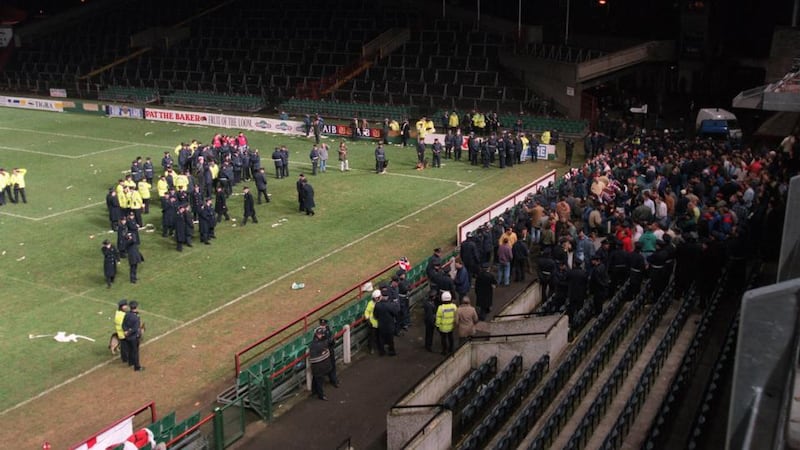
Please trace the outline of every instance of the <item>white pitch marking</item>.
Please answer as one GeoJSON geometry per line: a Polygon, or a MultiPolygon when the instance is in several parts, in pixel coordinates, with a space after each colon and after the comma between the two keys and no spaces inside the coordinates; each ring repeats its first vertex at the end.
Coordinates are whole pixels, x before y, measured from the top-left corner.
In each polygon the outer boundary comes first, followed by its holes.
{"type": "MultiPolygon", "coordinates": [[[[373,231],[351,242],[340,247],[274,279],[215,308],[191,320],[184,322],[160,335],[147,340],[144,344],[146,346],[168,336],[177,331],[190,326],[236,303],[304,270],[381,232],[393,227],[408,219],[441,203],[463,192],[472,186],[468,186],[460,189],[405,216],[373,231]]],[[[49,394],[109,364],[117,358],[112,358],[43,391],[0,412],[0,417],[49,394]]]]}
{"type": "Polygon", "coordinates": [[[32,150],[13,147],[4,146],[0,146],[0,149],[18,152],[37,154],[55,157],[62,158],[71,159],[75,159],[78,157],[71,155],[66,155],[47,152],[32,150]]]}
{"type": "Polygon", "coordinates": [[[158,145],[142,143],[105,138],[101,138],[92,136],[77,135],[49,132],[31,129],[23,129],[7,127],[0,127],[0,130],[13,131],[17,131],[29,133],[34,133],[60,137],[72,138],[90,140],[101,142],[107,142],[119,144],[143,146],[157,148],[167,148],[167,145],[158,145]]]}
{"type": "Polygon", "coordinates": [[[81,210],[86,209],[100,205],[105,204],[105,201],[84,205],[80,207],[74,208],[40,217],[31,217],[0,211],[0,215],[6,215],[33,221],[39,221],[44,220],[55,217],[65,214],[81,210]]]}

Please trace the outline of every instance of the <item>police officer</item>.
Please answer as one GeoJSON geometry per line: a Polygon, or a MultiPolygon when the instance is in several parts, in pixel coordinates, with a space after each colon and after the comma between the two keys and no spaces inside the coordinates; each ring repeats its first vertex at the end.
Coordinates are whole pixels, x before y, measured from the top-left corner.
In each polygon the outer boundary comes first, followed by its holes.
{"type": "Polygon", "coordinates": [[[645,274],[647,263],[642,252],[643,245],[639,242],[634,243],[634,251],[628,255],[629,259],[630,275],[629,279],[630,281],[628,293],[626,296],[626,301],[629,301],[635,297],[639,293],[645,274]]]}
{"type": "Polygon", "coordinates": [[[323,338],[322,340],[328,344],[328,348],[331,356],[331,367],[330,380],[333,386],[338,388],[338,377],[336,371],[336,361],[335,344],[336,346],[335,334],[331,328],[327,319],[321,318],[319,321],[319,327],[315,330],[315,334],[321,328],[323,332],[323,338]]]}
{"type": "Polygon", "coordinates": [[[453,329],[454,331],[457,310],[457,306],[452,303],[452,296],[449,291],[444,291],[441,295],[442,304],[437,308],[435,321],[436,327],[439,331],[442,345],[442,354],[446,355],[453,352],[454,346],[453,329]]]}
{"type": "Polygon", "coordinates": [[[537,261],[538,276],[541,292],[541,300],[542,302],[546,301],[550,292],[549,290],[552,276],[556,268],[556,262],[551,256],[551,249],[548,247],[543,250],[537,261]]]}
{"type": "Polygon", "coordinates": [[[370,355],[373,354],[375,349],[379,347],[378,326],[378,322],[374,312],[376,304],[381,298],[381,291],[377,289],[372,291],[371,298],[365,308],[363,315],[369,326],[368,331],[369,329],[368,341],[370,355]]]}
{"type": "Polygon", "coordinates": [[[656,251],[648,257],[649,269],[649,275],[651,279],[651,289],[648,290],[654,295],[649,299],[652,304],[664,290],[668,284],[670,273],[667,266],[669,262],[670,256],[665,243],[662,239],[658,239],[656,243],[656,251]]]}
{"type": "Polygon", "coordinates": [[[110,288],[115,278],[117,270],[117,263],[119,262],[120,258],[118,251],[108,240],[104,240],[101,250],[104,257],[104,275],[107,286],[107,288],[110,288]]]}
{"type": "Polygon", "coordinates": [[[388,288],[384,288],[379,291],[380,295],[379,300],[375,304],[373,314],[377,322],[378,344],[378,351],[380,356],[386,355],[388,347],[388,356],[396,356],[396,352],[394,344],[394,340],[396,320],[399,308],[388,299],[388,288]]]}
{"type": "Polygon", "coordinates": [[[275,147],[274,151],[271,156],[274,164],[276,176],[277,180],[283,178],[283,159],[279,147],[275,147]]]}
{"type": "Polygon", "coordinates": [[[134,371],[141,371],[145,369],[140,365],[139,350],[140,342],[142,334],[141,320],[138,313],[138,301],[131,301],[129,304],[129,309],[126,313],[122,323],[122,328],[125,335],[125,342],[127,342],[128,350],[127,361],[130,366],[132,366],[134,371]]]}
{"type": "Polygon", "coordinates": [[[565,258],[560,258],[553,273],[551,283],[554,294],[554,304],[558,310],[567,302],[569,286],[567,276],[568,268],[566,256],[565,258]]]}
{"type": "Polygon", "coordinates": [[[612,244],[608,260],[608,269],[611,282],[610,288],[612,292],[614,292],[621,287],[629,275],[629,256],[621,246],[620,243],[615,240],[613,246],[612,244]]]}
{"type": "Polygon", "coordinates": [[[127,299],[121,299],[118,303],[118,309],[115,313],[114,320],[116,336],[118,340],[121,359],[122,363],[128,363],[128,353],[129,355],[128,343],[125,339],[125,332],[123,329],[123,325],[124,319],[129,309],[127,299]]]}
{"type": "Polygon", "coordinates": [[[574,259],[572,268],[566,272],[566,282],[568,285],[568,289],[566,309],[566,313],[571,321],[574,319],[575,315],[583,306],[586,299],[588,283],[588,276],[582,265],[582,261],[574,259]]]}
{"type": "Polygon", "coordinates": [[[605,264],[603,263],[600,255],[597,252],[591,259],[592,268],[589,281],[590,287],[590,291],[593,297],[594,309],[595,315],[599,315],[602,311],[603,305],[607,298],[610,281],[605,264]]]}
{"type": "Polygon", "coordinates": [[[322,327],[318,327],[315,331],[312,341],[309,345],[309,363],[311,367],[312,379],[312,394],[317,396],[321,400],[327,400],[322,385],[325,376],[329,376],[331,382],[334,386],[338,386],[338,379],[335,378],[335,372],[333,369],[333,357],[328,342],[325,338],[325,332],[322,327]]]}

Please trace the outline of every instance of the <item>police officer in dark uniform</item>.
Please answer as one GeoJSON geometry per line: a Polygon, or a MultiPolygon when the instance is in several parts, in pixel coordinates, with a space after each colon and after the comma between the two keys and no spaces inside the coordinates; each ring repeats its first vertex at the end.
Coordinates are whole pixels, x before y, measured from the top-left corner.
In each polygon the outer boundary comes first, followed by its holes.
{"type": "Polygon", "coordinates": [[[601,241],[601,246],[595,253],[603,263],[603,264],[607,264],[610,256],[611,246],[611,236],[601,241]]]}
{"type": "Polygon", "coordinates": [[[547,300],[549,292],[549,289],[553,274],[556,268],[556,262],[551,256],[551,252],[550,248],[546,248],[541,254],[537,260],[538,276],[541,292],[541,301],[543,302],[547,300]]]}
{"type": "Polygon", "coordinates": [[[327,343],[331,358],[331,366],[330,379],[333,386],[338,388],[338,377],[336,371],[336,361],[335,344],[336,346],[335,334],[329,325],[328,320],[322,317],[319,321],[319,327],[315,330],[315,334],[322,329],[323,335],[321,340],[327,343]]]}
{"type": "Polygon", "coordinates": [[[684,242],[677,246],[675,258],[676,262],[675,273],[675,299],[686,293],[699,272],[703,254],[703,247],[698,241],[699,237],[697,233],[693,232],[686,233],[684,242]]]}
{"type": "Polygon", "coordinates": [[[397,286],[398,303],[400,307],[400,314],[401,318],[400,323],[400,328],[403,330],[408,330],[410,323],[410,301],[409,297],[410,293],[410,286],[407,277],[407,272],[403,269],[398,269],[395,275],[398,279],[397,286]]]}
{"type": "Polygon", "coordinates": [[[473,233],[468,233],[467,238],[461,245],[459,254],[471,278],[473,278],[479,273],[480,267],[480,255],[475,241],[475,237],[473,233]]]}
{"type": "Polygon", "coordinates": [[[480,141],[480,146],[481,160],[483,164],[483,168],[489,168],[491,163],[491,159],[493,158],[493,154],[490,154],[490,150],[486,141],[480,141]]]}
{"type": "Polygon", "coordinates": [[[138,312],[138,301],[131,301],[129,304],[129,310],[124,317],[122,326],[125,337],[125,341],[127,346],[128,354],[127,360],[129,365],[132,366],[134,371],[141,371],[145,369],[140,365],[139,352],[139,346],[142,335],[141,332],[141,321],[138,312]]]}
{"type": "Polygon", "coordinates": [[[477,137],[471,132],[468,138],[468,155],[470,162],[472,166],[478,165],[478,156],[480,149],[480,143],[477,137]]]}
{"type": "Polygon", "coordinates": [[[498,158],[499,156],[499,167],[504,169],[505,165],[505,146],[500,147],[497,139],[496,135],[492,134],[487,140],[486,143],[488,154],[489,154],[490,162],[493,162],[495,153],[499,151],[498,158]]]}
{"type": "Polygon", "coordinates": [[[612,292],[616,292],[623,284],[629,275],[629,258],[627,252],[624,251],[616,240],[615,240],[611,248],[608,260],[608,265],[609,275],[611,282],[610,288],[612,292]]]}
{"type": "Polygon", "coordinates": [[[575,315],[583,306],[586,299],[588,283],[588,275],[583,269],[581,260],[574,259],[573,266],[566,274],[566,281],[568,285],[568,289],[566,309],[566,313],[571,321],[574,319],[575,315]]]}
{"type": "Polygon", "coordinates": [[[639,292],[644,279],[647,262],[641,252],[643,245],[639,242],[634,243],[634,252],[628,254],[630,271],[630,281],[628,293],[626,296],[626,301],[629,301],[635,297],[639,292]]]}
{"type": "Polygon", "coordinates": [[[667,266],[669,261],[669,254],[664,241],[660,238],[656,243],[657,248],[655,252],[651,254],[648,260],[649,268],[648,272],[651,280],[651,287],[649,290],[653,295],[650,300],[651,303],[655,302],[667,286],[669,279],[670,273],[667,266]]]}
{"type": "Polygon", "coordinates": [[[323,380],[325,376],[330,376],[331,382],[334,386],[338,386],[338,381],[335,377],[335,373],[332,368],[333,355],[331,353],[328,342],[325,338],[325,333],[323,327],[318,327],[315,331],[312,341],[309,345],[309,362],[311,367],[312,379],[312,395],[316,396],[321,400],[327,400],[322,385],[323,380]]]}
{"type": "Polygon", "coordinates": [[[594,311],[595,315],[599,315],[602,311],[603,303],[608,299],[608,290],[610,283],[610,279],[608,275],[606,267],[602,260],[601,256],[596,253],[591,257],[591,263],[593,267],[589,277],[590,291],[593,297],[594,311]]]}
{"type": "Polygon", "coordinates": [[[560,310],[562,306],[564,306],[567,301],[569,287],[567,277],[568,267],[566,257],[559,260],[553,275],[551,282],[554,295],[554,304],[557,310],[560,310]]]}

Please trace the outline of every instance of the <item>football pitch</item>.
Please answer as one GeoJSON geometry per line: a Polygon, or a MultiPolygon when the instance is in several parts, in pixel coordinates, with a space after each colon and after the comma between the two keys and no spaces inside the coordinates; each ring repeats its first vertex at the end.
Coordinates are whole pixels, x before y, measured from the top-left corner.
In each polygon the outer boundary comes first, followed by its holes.
{"type": "MultiPolygon", "coordinates": [[[[429,255],[432,247],[453,245],[456,224],[508,193],[560,165],[551,163],[526,164],[505,170],[476,168],[465,162],[444,161],[441,169],[414,170],[415,154],[413,148],[387,147],[388,174],[374,174],[374,142],[348,142],[351,172],[340,173],[336,156],[339,138],[324,138],[331,148],[328,172],[308,178],[316,191],[317,215],[311,218],[297,211],[295,180],[300,172],[310,172],[309,153],[312,141],[303,137],[247,132],[250,148],[259,148],[269,179],[270,203],[256,206],[259,223],[241,226],[242,208],[241,183],[228,203],[233,221],[218,223],[212,246],[197,245],[177,253],[173,240],[161,237],[159,203],[154,189],[150,213],[143,221],[156,226],[154,231],[141,230],[141,251],[146,260],[139,268],[139,284],[129,284],[127,261],[119,263],[116,283],[108,290],[103,280],[101,242],[107,238],[116,244],[116,234],[111,232],[104,197],[137,156],[152,158],[159,175],[161,156],[179,143],[196,139],[207,144],[215,132],[234,134],[233,130],[71,114],[0,109],[0,168],[26,168],[27,204],[7,204],[0,209],[0,362],[5,376],[0,377],[0,414],[23,407],[33,398],[56,394],[59,386],[79,380],[82,374],[102,368],[112,360],[107,348],[117,301],[122,298],[139,300],[149,343],[179,330],[190,333],[200,319],[219,312],[242,299],[258,298],[258,308],[268,310],[280,302],[275,296],[276,286],[283,292],[294,280],[306,283],[299,310],[307,310],[403,255],[416,262],[429,255]],[[290,178],[276,180],[270,158],[273,148],[284,143],[290,150],[290,178]],[[62,331],[75,342],[59,342],[52,337],[62,331]],[[296,280],[294,274],[318,273],[314,279],[296,280]],[[348,249],[363,248],[363,257],[354,258],[348,249]]],[[[230,328],[240,327],[249,317],[233,317],[230,328]]],[[[230,367],[231,355],[219,355],[219,366],[230,367]]],[[[275,329],[284,323],[260,323],[259,330],[275,329]]],[[[241,341],[242,347],[258,336],[251,336],[241,341]]]]}

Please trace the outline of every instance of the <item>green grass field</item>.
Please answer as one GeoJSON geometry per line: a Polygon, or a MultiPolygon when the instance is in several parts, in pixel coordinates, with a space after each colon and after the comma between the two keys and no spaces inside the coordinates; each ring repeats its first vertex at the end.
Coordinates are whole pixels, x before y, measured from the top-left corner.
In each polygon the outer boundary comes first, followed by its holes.
{"type": "MultiPolygon", "coordinates": [[[[119,297],[140,300],[149,338],[189,325],[198,317],[272,283],[292,284],[292,274],[325,260],[327,269],[342,267],[341,275],[355,281],[414,249],[409,256],[418,260],[428,254],[428,241],[444,246],[453,242],[456,224],[500,197],[553,168],[546,163],[524,165],[508,171],[474,169],[467,164],[446,161],[443,168],[416,172],[414,150],[389,146],[389,175],[374,175],[373,143],[349,143],[352,172],[340,173],[332,150],[328,172],[309,179],[316,191],[317,215],[311,218],[297,212],[295,182],[298,172],[308,170],[309,139],[248,132],[251,147],[260,148],[268,174],[275,175],[268,158],[275,146],[286,143],[292,154],[290,179],[268,179],[273,202],[257,207],[260,224],[235,227],[230,221],[218,224],[214,245],[193,247],[177,253],[173,241],[160,237],[160,232],[142,233],[141,250],[147,261],[140,266],[139,284],[129,284],[126,260],[120,264],[116,283],[109,291],[103,281],[100,245],[105,236],[115,242],[108,222],[104,199],[107,188],[115,183],[136,156],[151,156],[158,166],[162,154],[183,140],[209,141],[216,129],[62,113],[32,112],[0,108],[0,168],[26,167],[28,204],[0,206],[0,363],[5,373],[0,379],[0,411],[4,411],[52,387],[110,360],[106,344],[113,327],[112,317],[119,297]],[[391,230],[390,254],[365,255],[363,261],[345,260],[338,252],[391,230]],[[54,335],[58,330],[95,339],[62,344],[49,337],[35,338],[31,335],[54,335]]],[[[160,209],[154,192],[153,207],[144,222],[160,226],[160,209]]],[[[242,200],[238,195],[228,200],[232,216],[241,221],[242,200]]],[[[270,290],[259,291],[266,299],[262,308],[269,308],[270,290]]],[[[318,295],[320,303],[336,293],[323,291],[318,295]]],[[[335,149],[337,140],[330,139],[330,146],[335,149]]]]}

